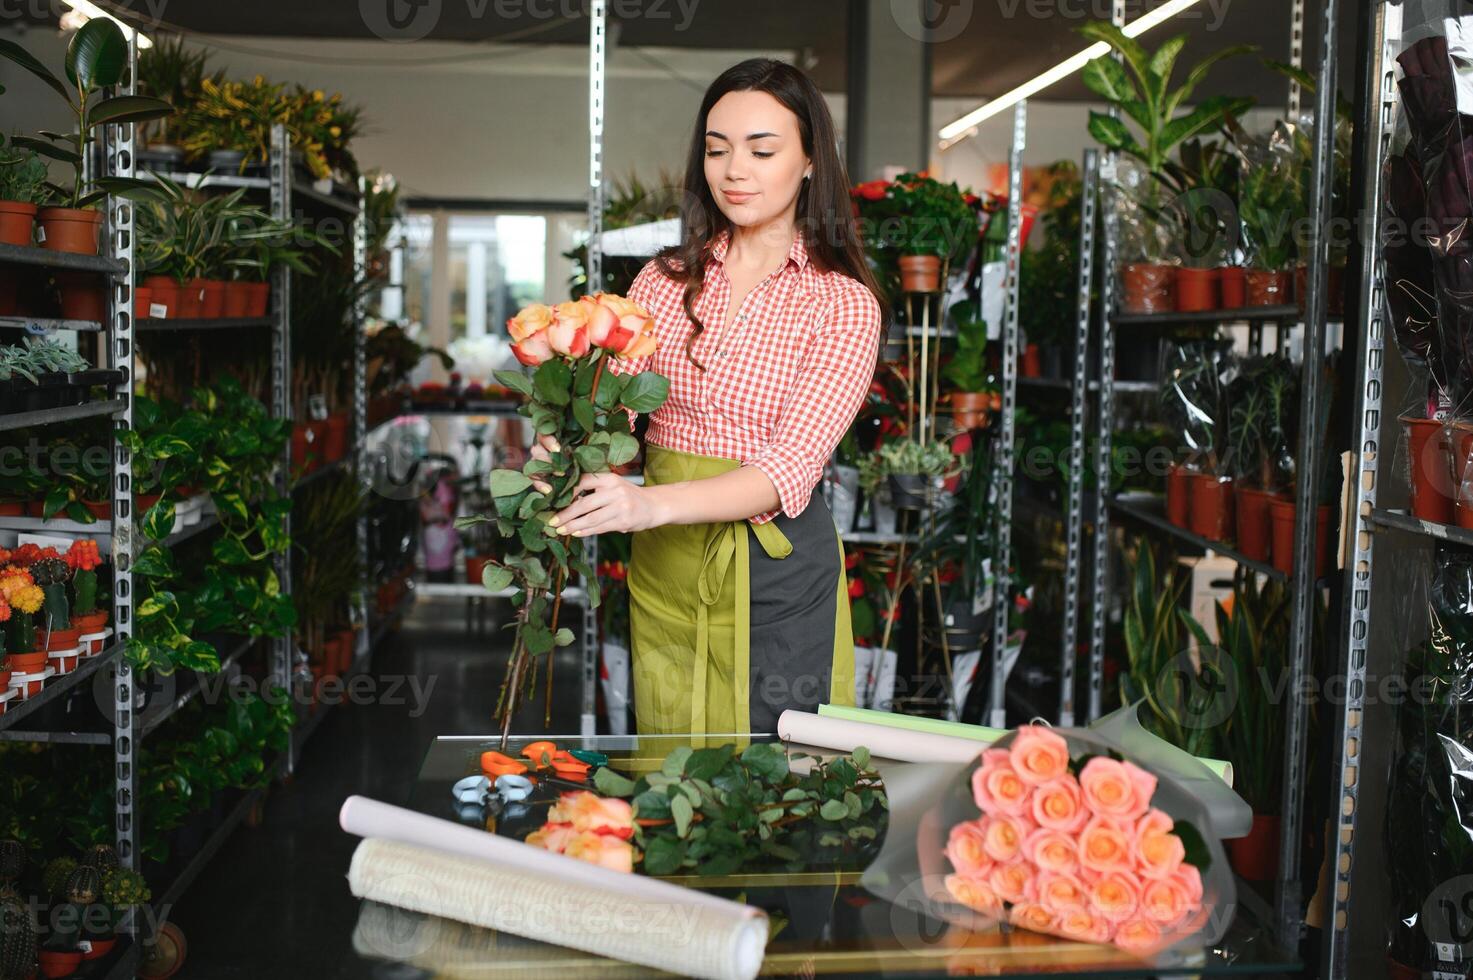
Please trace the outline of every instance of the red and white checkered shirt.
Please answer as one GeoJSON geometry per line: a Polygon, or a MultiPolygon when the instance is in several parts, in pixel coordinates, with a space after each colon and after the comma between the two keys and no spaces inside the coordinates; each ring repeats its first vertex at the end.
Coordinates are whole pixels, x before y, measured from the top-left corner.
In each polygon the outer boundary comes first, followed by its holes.
{"type": "Polygon", "coordinates": [[[734,459],[758,468],[770,478],[778,493],[781,509],[753,516],[751,523],[764,524],[781,513],[793,518],[805,509],[827,461],[864,402],[876,367],[882,317],[878,301],[860,282],[838,271],[823,271],[811,264],[801,235],[796,235],[785,264],[750,290],[725,336],[722,331],[732,286],[723,269],[730,232],[722,232],[711,242],[703,289],[693,304],[704,328],[692,351],[707,370],[703,372],[686,357],[685,344],[693,328],[682,306],[683,285],[664,277],[653,260],[644,266],[626,295],[653,316],[660,348],[648,358],[610,364],[621,375],[650,369],[670,379],[670,397],[650,416],[647,441],[675,451],[734,459]]]}

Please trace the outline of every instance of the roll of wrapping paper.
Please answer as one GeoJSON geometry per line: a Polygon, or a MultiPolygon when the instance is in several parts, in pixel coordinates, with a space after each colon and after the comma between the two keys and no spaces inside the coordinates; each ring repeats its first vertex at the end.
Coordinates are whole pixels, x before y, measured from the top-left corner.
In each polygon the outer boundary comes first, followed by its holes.
{"type": "MultiPolygon", "coordinates": [[[[846,752],[862,745],[877,756],[899,762],[965,762],[976,758],[984,747],[1006,733],[995,729],[879,711],[821,704],[818,715],[789,710],[779,718],[778,733],[785,740],[846,752]]],[[[1200,762],[1231,787],[1233,780],[1232,764],[1225,761],[1201,758],[1200,762]]]]}
{"type": "Polygon", "coordinates": [[[688,976],[743,980],[755,976],[763,960],[768,933],[767,917],[759,909],[644,876],[616,872],[482,831],[362,797],[348,797],[340,812],[340,826],[365,839],[355,851],[348,878],[354,896],[688,976]]]}

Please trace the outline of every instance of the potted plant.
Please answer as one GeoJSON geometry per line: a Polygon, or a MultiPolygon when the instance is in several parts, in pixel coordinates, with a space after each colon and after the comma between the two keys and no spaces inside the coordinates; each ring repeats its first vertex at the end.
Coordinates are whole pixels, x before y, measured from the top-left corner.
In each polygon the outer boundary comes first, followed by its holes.
{"type": "Polygon", "coordinates": [[[989,623],[985,598],[994,550],[993,492],[993,469],[990,442],[973,435],[958,437],[969,460],[953,504],[922,537],[912,557],[913,580],[923,583],[934,574],[944,588],[939,615],[952,649],[969,650],[978,646],[989,623]]]}
{"type": "MultiPolygon", "coordinates": [[[[1229,414],[1226,379],[1231,369],[1226,341],[1188,341],[1170,346],[1160,396],[1167,417],[1172,420],[1190,454],[1188,525],[1193,532],[1211,540],[1226,541],[1233,526],[1233,501],[1228,446],[1229,414]]],[[[1168,476],[1168,514],[1174,519],[1179,516],[1180,502],[1172,510],[1172,481],[1168,476]]]]}
{"type": "Polygon", "coordinates": [[[924,444],[906,437],[883,444],[861,462],[860,481],[867,491],[873,493],[882,482],[887,483],[892,505],[898,510],[922,510],[935,500],[941,480],[959,471],[960,465],[949,444],[943,441],[931,441],[924,444]]]}
{"type": "Polygon", "coordinates": [[[953,422],[958,430],[967,430],[987,426],[988,412],[997,407],[993,401],[999,398],[997,385],[990,369],[986,323],[966,317],[957,317],[957,347],[943,371],[943,377],[954,389],[947,396],[953,415],[953,422]]]}
{"type": "MultiPolygon", "coordinates": [[[[34,151],[13,146],[0,146],[0,243],[23,246],[32,246],[34,220],[39,204],[45,200],[47,171],[45,164],[34,151]]],[[[14,269],[0,269],[0,317],[16,314],[16,296],[19,279],[14,269]]]]}
{"type": "MultiPolygon", "coordinates": [[[[147,904],[153,896],[143,875],[136,871],[120,867],[110,867],[102,871],[102,901],[109,911],[111,930],[114,935],[129,911],[147,904]]],[[[84,958],[91,959],[105,955],[111,948],[116,939],[94,940],[92,942],[92,949],[84,958]]]]}
{"type": "Polygon", "coordinates": [[[70,546],[64,556],[71,571],[72,599],[72,624],[85,633],[92,633],[106,625],[110,617],[107,608],[98,608],[97,595],[97,568],[103,563],[96,540],[78,537],[70,546]]]}
{"type": "MultiPolygon", "coordinates": [[[[84,160],[96,138],[93,131],[101,125],[139,123],[171,113],[172,108],[162,101],[144,96],[118,96],[94,101],[93,96],[119,84],[128,66],[128,45],[117,23],[105,18],[93,18],[75,32],[68,46],[65,61],[67,86],[25,49],[9,40],[0,44],[0,54],[36,76],[65,100],[76,122],[75,134],[43,132],[40,138],[16,136],[13,145],[71,165],[75,173],[70,188],[47,183],[55,203],[37,212],[42,248],[92,255],[98,254],[102,214],[94,208],[109,194],[132,196],[152,193],[147,181],[117,177],[85,177],[84,160]]],[[[64,318],[101,321],[106,303],[106,288],[95,273],[57,271],[64,318]]]]}
{"type": "Polygon", "coordinates": [[[1270,140],[1247,146],[1239,207],[1243,236],[1250,266],[1245,273],[1246,303],[1248,307],[1280,305],[1290,301],[1290,272],[1298,249],[1293,235],[1296,224],[1303,215],[1304,202],[1292,155],[1280,140],[1270,140]]]}
{"type": "Polygon", "coordinates": [[[887,229],[885,245],[898,252],[902,291],[907,292],[935,292],[941,288],[944,270],[951,261],[965,257],[978,238],[978,213],[954,182],[943,184],[923,172],[900,174],[886,189],[886,204],[896,220],[887,229]]]}
{"type": "Polygon", "coordinates": [[[1235,483],[1236,540],[1238,551],[1257,561],[1268,561],[1271,548],[1270,504],[1276,499],[1283,499],[1283,487],[1292,478],[1293,460],[1291,453],[1294,414],[1297,406],[1297,370],[1285,354],[1246,359],[1231,386],[1229,436],[1235,483]]]}
{"type": "Polygon", "coordinates": [[[1236,702],[1220,729],[1219,747],[1235,770],[1234,788],[1254,810],[1252,829],[1247,836],[1225,842],[1236,873],[1251,881],[1270,881],[1276,872],[1279,841],[1280,800],[1283,776],[1284,706],[1275,694],[1279,679],[1287,675],[1289,662],[1290,592],[1285,584],[1266,579],[1260,586],[1257,574],[1240,569],[1235,579],[1230,607],[1216,603],[1217,641],[1222,668],[1236,670],[1236,702]]]}
{"type": "Polygon", "coordinates": [[[1122,307],[1131,312],[1164,312],[1174,307],[1174,272],[1158,249],[1147,246],[1158,241],[1160,228],[1176,224],[1168,215],[1170,198],[1189,189],[1168,164],[1172,149],[1190,138],[1225,127],[1253,105],[1253,99],[1214,95],[1191,104],[1192,94],[1218,61],[1253,51],[1252,46],[1231,46],[1212,53],[1191,68],[1180,88],[1170,88],[1177,57],[1188,36],[1177,35],[1149,54],[1141,44],[1107,21],[1093,21],[1078,28],[1090,40],[1107,44],[1122,58],[1098,57],[1088,63],[1080,76],[1087,87],[1119,111],[1117,116],[1091,110],[1088,131],[1102,146],[1138,161],[1146,173],[1133,190],[1121,182],[1127,198],[1134,198],[1134,208],[1127,207],[1122,233],[1129,231],[1132,224],[1142,225],[1136,249],[1123,252],[1122,307]],[[1135,122],[1138,133],[1132,131],[1126,120],[1135,122]]]}
{"type": "Polygon", "coordinates": [[[37,644],[35,615],[42,609],[45,594],[34,582],[30,572],[25,568],[12,565],[0,569],[0,592],[9,604],[11,611],[7,647],[9,664],[15,673],[25,675],[38,673],[44,669],[47,657],[44,644],[37,644]]]}
{"type": "Polygon", "coordinates": [[[202,83],[207,76],[215,85],[223,81],[223,69],[207,75],[208,52],[204,48],[188,49],[182,36],[155,33],[152,37],[153,45],[138,52],[137,90],[139,94],[154,96],[180,110],[152,121],[141,127],[143,148],[136,152],[136,165],[166,170],[178,170],[184,162],[185,153],[181,145],[189,124],[189,118],[200,97],[202,83]]]}

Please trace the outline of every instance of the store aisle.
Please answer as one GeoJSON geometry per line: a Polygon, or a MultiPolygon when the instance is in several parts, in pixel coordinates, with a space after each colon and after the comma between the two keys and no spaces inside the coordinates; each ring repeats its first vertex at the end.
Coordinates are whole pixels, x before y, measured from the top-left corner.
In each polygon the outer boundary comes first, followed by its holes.
{"type": "MultiPolygon", "coordinates": [[[[389,634],[376,653],[372,674],[383,702],[338,705],[313,736],[290,783],[272,787],[262,827],[237,829],[172,913],[190,947],[180,978],[207,980],[277,976],[327,978],[365,976],[362,962],[348,954],[359,903],[350,896],[345,878],[356,839],[337,828],[337,812],[345,796],[357,793],[397,804],[404,804],[426,748],[435,735],[487,733],[511,633],[493,629],[480,638],[466,631],[460,600],[419,601],[398,634],[389,634]],[[415,678],[428,698],[416,699],[407,678],[415,678]]],[[[557,666],[552,732],[576,731],[578,721],[578,669],[572,653],[557,666]]],[[[540,702],[519,719],[518,731],[541,731],[540,702]]],[[[385,964],[381,976],[395,975],[394,968],[385,964]]]]}

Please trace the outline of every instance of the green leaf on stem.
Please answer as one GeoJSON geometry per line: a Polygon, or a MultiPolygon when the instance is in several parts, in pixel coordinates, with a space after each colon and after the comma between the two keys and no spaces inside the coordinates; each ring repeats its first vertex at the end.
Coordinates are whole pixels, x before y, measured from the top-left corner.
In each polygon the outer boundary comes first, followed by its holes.
{"type": "Polygon", "coordinates": [[[668,395],[669,389],[668,379],[653,372],[647,371],[633,377],[628,383],[620,397],[620,403],[630,411],[640,413],[651,412],[663,405],[668,395]]]}
{"type": "Polygon", "coordinates": [[[650,840],[645,852],[644,871],[647,875],[656,876],[670,874],[679,869],[685,857],[687,843],[676,838],[656,837],[650,840]]]}
{"type": "Polygon", "coordinates": [[[639,449],[638,441],[631,435],[626,432],[615,431],[610,433],[610,443],[607,462],[611,466],[619,466],[629,463],[637,456],[639,449]]]}
{"type": "Polygon", "coordinates": [[[694,809],[689,799],[682,795],[677,795],[671,799],[670,804],[671,813],[675,823],[677,835],[682,838],[687,836],[694,813],[694,809]]]}
{"type": "Polygon", "coordinates": [[[527,551],[535,553],[546,550],[547,540],[543,533],[544,523],[539,521],[528,521],[519,528],[519,538],[527,551]]]}
{"type": "Polygon", "coordinates": [[[490,491],[495,499],[515,495],[525,490],[531,486],[531,480],[521,472],[509,469],[497,469],[492,471],[489,483],[490,491]]]}
{"type": "Polygon", "coordinates": [[[606,372],[600,382],[599,387],[594,396],[594,403],[598,409],[607,411],[615,407],[619,402],[628,381],[628,377],[606,372]]]}
{"type": "Polygon", "coordinates": [[[575,637],[573,631],[566,627],[560,627],[554,635],[554,640],[555,646],[560,647],[570,646],[574,641],[575,637]]]}
{"type": "Polygon", "coordinates": [[[142,523],[142,531],[145,536],[153,540],[161,540],[167,537],[174,529],[175,523],[175,507],[173,501],[166,498],[160,498],[144,515],[142,523]]]}
{"type": "Polygon", "coordinates": [[[527,397],[533,396],[533,387],[532,380],[523,372],[519,370],[497,370],[492,373],[496,381],[505,387],[527,397]]]}
{"type": "Polygon", "coordinates": [[[228,565],[239,565],[251,562],[251,556],[243,543],[236,537],[226,534],[216,539],[212,545],[212,554],[216,561],[228,565]]]}
{"type": "Polygon", "coordinates": [[[592,445],[581,445],[574,450],[575,459],[584,472],[596,473],[606,471],[608,460],[605,451],[600,447],[592,445]]]}
{"type": "Polygon", "coordinates": [[[530,618],[522,627],[522,639],[529,653],[539,656],[549,653],[554,647],[554,639],[552,634],[545,624],[530,618]]]}
{"type": "Polygon", "coordinates": [[[849,816],[849,809],[842,800],[829,799],[825,801],[820,808],[820,816],[824,819],[832,821],[840,821],[849,816]]]}
{"type": "Polygon", "coordinates": [[[635,782],[606,767],[600,767],[595,771],[593,780],[595,788],[603,795],[609,797],[628,798],[634,792],[635,782]]]}
{"type": "Polygon", "coordinates": [[[671,778],[677,778],[682,775],[686,763],[694,750],[689,746],[678,746],[670,751],[662,763],[661,770],[662,774],[671,778]]]}
{"type": "Polygon", "coordinates": [[[488,563],[483,569],[482,580],[483,587],[492,593],[499,593],[510,587],[514,577],[513,571],[505,567],[488,563]]]}
{"type": "Polygon", "coordinates": [[[575,399],[572,403],[572,412],[574,419],[585,432],[593,432],[596,427],[596,420],[594,406],[585,396],[575,399]]]}
{"type": "Polygon", "coordinates": [[[684,774],[691,778],[710,780],[719,772],[733,756],[734,746],[729,744],[720,747],[699,749],[693,751],[684,768],[684,774]]]}
{"type": "Polygon", "coordinates": [[[547,361],[537,368],[533,381],[537,397],[549,404],[563,407],[569,403],[572,380],[572,371],[568,364],[558,357],[547,361]]]}

